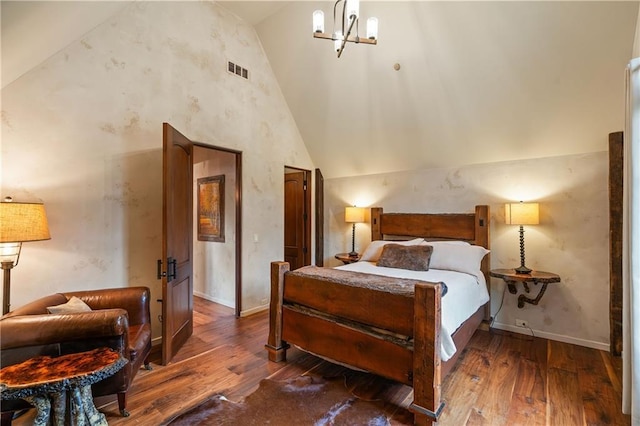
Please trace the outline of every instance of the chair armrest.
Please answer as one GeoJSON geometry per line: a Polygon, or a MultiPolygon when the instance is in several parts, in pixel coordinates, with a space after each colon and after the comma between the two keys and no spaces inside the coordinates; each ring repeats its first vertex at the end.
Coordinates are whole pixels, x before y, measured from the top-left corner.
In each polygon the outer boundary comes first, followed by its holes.
{"type": "Polygon", "coordinates": [[[124,309],[107,309],[80,313],[64,314],[29,315],[8,317],[0,320],[0,350],[30,346],[51,344],[88,339],[95,340],[102,337],[124,336],[124,344],[128,346],[128,329],[129,325],[127,313],[124,309]]]}
{"type": "Polygon", "coordinates": [[[98,290],[79,291],[73,292],[63,293],[68,299],[74,296],[78,297],[90,306],[93,310],[116,308],[121,308],[126,310],[128,314],[130,324],[135,325],[150,323],[150,290],[146,287],[126,287],[122,288],[113,288],[98,290]]]}

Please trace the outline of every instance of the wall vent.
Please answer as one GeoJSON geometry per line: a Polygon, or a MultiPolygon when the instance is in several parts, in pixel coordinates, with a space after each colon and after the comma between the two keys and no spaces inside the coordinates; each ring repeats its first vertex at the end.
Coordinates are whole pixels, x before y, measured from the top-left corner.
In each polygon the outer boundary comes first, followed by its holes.
{"type": "Polygon", "coordinates": [[[228,72],[236,75],[241,77],[245,79],[248,79],[248,70],[239,65],[234,63],[230,61],[228,61],[228,65],[227,70],[228,72]]]}

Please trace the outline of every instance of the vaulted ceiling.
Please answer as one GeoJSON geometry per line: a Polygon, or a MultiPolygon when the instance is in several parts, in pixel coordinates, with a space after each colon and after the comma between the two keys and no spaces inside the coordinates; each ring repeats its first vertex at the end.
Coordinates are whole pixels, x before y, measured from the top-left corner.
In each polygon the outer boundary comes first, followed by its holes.
{"type": "MultiPolygon", "coordinates": [[[[607,150],[607,133],[622,129],[624,122],[624,69],[632,54],[639,2],[507,2],[362,1],[360,11],[362,17],[376,16],[380,22],[378,46],[349,44],[338,59],[329,41],[312,38],[311,17],[313,10],[324,9],[327,32],[332,30],[333,2],[297,1],[222,2],[223,6],[254,26],[290,109],[313,160],[327,178],[334,177],[564,155],[607,150]]],[[[2,86],[126,6],[127,2],[15,2],[2,1],[2,86]],[[56,7],[59,20],[46,19],[56,7]]]]}

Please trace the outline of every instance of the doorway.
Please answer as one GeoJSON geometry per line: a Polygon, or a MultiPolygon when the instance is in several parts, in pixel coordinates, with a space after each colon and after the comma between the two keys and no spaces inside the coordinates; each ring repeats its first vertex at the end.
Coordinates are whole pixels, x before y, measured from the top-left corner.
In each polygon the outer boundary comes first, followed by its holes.
{"type": "Polygon", "coordinates": [[[236,317],[239,317],[242,309],[241,298],[242,291],[241,276],[241,152],[194,142],[193,165],[194,232],[193,269],[194,295],[234,309],[236,317]],[[202,237],[198,232],[199,215],[198,210],[198,182],[211,178],[217,178],[222,198],[220,216],[221,236],[213,240],[202,237]]]}
{"type": "Polygon", "coordinates": [[[221,295],[229,294],[226,305],[233,305],[236,317],[240,317],[242,292],[241,281],[241,194],[242,158],[240,152],[193,142],[167,123],[163,123],[163,200],[162,257],[157,262],[157,276],[162,282],[162,364],[167,365],[193,332],[193,297],[195,293],[221,304],[225,302],[221,295]],[[201,243],[226,243],[224,248],[201,245],[201,243]],[[223,286],[213,290],[210,284],[214,279],[223,286]],[[228,180],[231,186],[225,191],[223,186],[228,180]],[[228,255],[212,254],[216,249],[228,255]],[[199,201],[203,192],[206,196],[203,203],[199,201]],[[197,249],[197,261],[194,261],[194,253],[197,249]],[[225,271],[229,276],[225,278],[225,271]]]}
{"type": "Polygon", "coordinates": [[[311,171],[289,167],[285,167],[284,182],[284,247],[285,261],[289,262],[291,270],[311,264],[311,171]]]}

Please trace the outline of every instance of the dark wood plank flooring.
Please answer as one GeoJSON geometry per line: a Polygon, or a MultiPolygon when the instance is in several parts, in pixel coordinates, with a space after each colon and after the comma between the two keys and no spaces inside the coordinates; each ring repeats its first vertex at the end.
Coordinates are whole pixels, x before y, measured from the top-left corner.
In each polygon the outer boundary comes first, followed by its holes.
{"type": "MultiPolygon", "coordinates": [[[[453,370],[443,383],[443,396],[447,404],[438,425],[630,425],[630,418],[621,413],[620,359],[601,351],[544,339],[494,330],[484,331],[478,330],[453,370]]],[[[289,350],[287,363],[270,363],[264,348],[268,331],[268,313],[264,312],[236,320],[233,310],[196,297],[193,335],[167,367],[152,363],[154,371],[139,371],[128,397],[128,408],[132,415],[126,419],[119,416],[115,397],[98,398],[95,403],[106,415],[110,425],[130,424],[159,425],[213,394],[222,393],[231,400],[239,400],[256,390],[260,381],[287,366],[286,375],[302,374],[326,362],[295,349],[289,350]]],[[[410,387],[394,385],[390,399],[400,405],[410,402],[410,387]]],[[[31,424],[32,413],[13,421],[15,425],[31,424]]]]}

